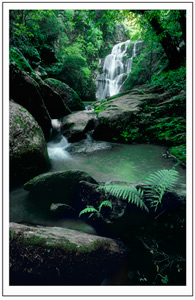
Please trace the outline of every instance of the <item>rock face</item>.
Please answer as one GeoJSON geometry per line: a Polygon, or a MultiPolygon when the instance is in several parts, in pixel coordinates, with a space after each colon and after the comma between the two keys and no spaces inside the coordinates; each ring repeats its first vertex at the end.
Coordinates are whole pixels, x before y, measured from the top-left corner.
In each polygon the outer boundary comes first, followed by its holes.
{"type": "MultiPolygon", "coordinates": [[[[101,209],[101,213],[103,217],[103,219],[98,218],[96,214],[91,218],[90,218],[92,226],[98,226],[97,230],[104,231],[106,228],[107,234],[122,236],[125,234],[127,228],[133,229],[151,223],[157,215],[162,215],[166,210],[166,213],[177,211],[178,208],[185,204],[186,199],[185,190],[185,185],[180,185],[178,184],[172,192],[166,192],[163,197],[162,202],[156,213],[145,200],[145,203],[149,209],[148,213],[146,210],[142,209],[133,203],[129,203],[121,197],[110,195],[112,194],[106,193],[102,188],[97,189],[99,185],[81,181],[79,184],[79,196],[81,203],[83,203],[85,207],[92,206],[98,210],[98,208],[103,201],[110,201],[112,204],[112,208],[106,206],[101,209]]],[[[142,190],[146,189],[146,185],[140,184],[134,187],[142,190]]],[[[88,218],[89,214],[83,214],[81,218],[88,218]]],[[[120,185],[128,186],[128,183],[122,183],[120,185]]],[[[131,183],[129,186],[133,186],[131,183]]]]}
{"type": "Polygon", "coordinates": [[[49,169],[49,161],[45,139],[42,131],[38,124],[28,111],[20,105],[10,101],[10,177],[11,185],[24,182],[45,171],[49,169]]]}
{"type": "Polygon", "coordinates": [[[56,227],[45,227],[39,226],[35,227],[14,223],[10,223],[10,284],[13,285],[72,285],[100,285],[103,280],[117,270],[124,260],[125,256],[125,250],[122,245],[112,239],[84,233],[74,230],[56,227]]]}
{"type": "Polygon", "coordinates": [[[24,189],[30,192],[34,200],[44,202],[46,206],[50,206],[52,202],[53,203],[62,203],[70,205],[76,209],[79,207],[77,202],[80,200],[77,197],[77,191],[79,186],[79,182],[83,180],[89,182],[93,183],[97,183],[91,176],[84,172],[77,170],[69,171],[65,171],[51,172],[43,174],[34,178],[28,182],[24,185],[24,189]]]}
{"type": "Polygon", "coordinates": [[[25,107],[32,115],[36,120],[41,127],[45,135],[47,136],[49,135],[49,131],[51,127],[50,115],[45,104],[43,99],[40,93],[39,85],[30,75],[23,71],[19,69],[18,65],[11,64],[10,69],[10,98],[19,104],[25,107]]]}
{"type": "Polygon", "coordinates": [[[157,95],[155,94],[147,94],[137,93],[132,91],[132,92],[119,97],[115,99],[109,99],[102,104],[99,101],[96,105],[96,110],[100,112],[98,112],[98,118],[99,124],[95,129],[93,135],[94,139],[101,139],[109,141],[113,141],[115,137],[120,137],[120,134],[127,124],[133,129],[140,127],[140,119],[138,122],[138,115],[141,111],[141,105],[147,101],[153,102],[156,101],[157,95]]]}
{"type": "Polygon", "coordinates": [[[58,80],[51,78],[49,78],[44,81],[47,85],[48,85],[56,92],[60,95],[64,104],[68,106],[71,111],[75,111],[82,110],[84,109],[84,105],[77,93],[71,88],[66,84],[58,80]]]}
{"type": "Polygon", "coordinates": [[[64,103],[60,95],[56,92],[48,85],[34,72],[26,72],[20,69],[17,64],[12,63],[10,66],[10,96],[14,101],[23,106],[29,111],[36,120],[41,127],[46,137],[48,137],[51,126],[51,119],[57,119],[62,117],[70,113],[71,111],[64,103]]]}
{"type": "Polygon", "coordinates": [[[67,138],[69,142],[76,142],[86,138],[86,132],[87,132],[95,128],[96,124],[96,117],[93,112],[89,111],[82,111],[80,112],[74,113],[67,116],[62,119],[62,129],[63,135],[67,138]]]}

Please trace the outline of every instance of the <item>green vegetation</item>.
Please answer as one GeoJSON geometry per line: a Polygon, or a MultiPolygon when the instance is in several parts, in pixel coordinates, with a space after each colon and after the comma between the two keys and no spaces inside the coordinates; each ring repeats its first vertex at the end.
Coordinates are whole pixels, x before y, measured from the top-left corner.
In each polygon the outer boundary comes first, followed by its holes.
{"type": "Polygon", "coordinates": [[[104,218],[101,212],[101,209],[106,206],[106,207],[110,207],[112,210],[112,203],[110,201],[106,200],[107,201],[103,201],[99,206],[98,209],[96,209],[92,206],[88,206],[79,213],[79,217],[83,214],[90,213],[89,217],[87,218],[90,218],[94,216],[98,218],[100,218],[104,219],[104,218]]]}
{"type": "Polygon", "coordinates": [[[149,186],[147,187],[146,198],[150,203],[151,207],[155,207],[155,212],[160,204],[161,204],[163,196],[167,190],[168,191],[173,190],[174,187],[177,181],[178,181],[179,175],[177,171],[173,169],[169,169],[171,170],[160,170],[149,176],[145,181],[149,186]]]}
{"type": "MultiPolygon", "coordinates": [[[[176,170],[172,169],[168,170],[164,169],[165,170],[160,170],[150,175],[144,180],[147,185],[142,188],[136,188],[135,186],[113,185],[100,185],[96,190],[103,190],[107,193],[119,199],[128,200],[128,203],[134,204],[139,208],[149,213],[149,209],[146,203],[148,202],[150,207],[154,208],[155,213],[160,205],[161,205],[164,194],[169,191],[173,191],[175,185],[179,178],[179,174],[176,170]]],[[[101,203],[97,209],[92,206],[88,206],[80,212],[79,217],[84,214],[89,213],[89,219],[93,216],[100,218],[105,221],[105,218],[103,214],[101,214],[101,210],[103,206],[109,206],[112,210],[112,201],[106,200],[101,203]]]]}
{"type": "Polygon", "coordinates": [[[80,96],[82,100],[95,101],[95,86],[94,79],[96,75],[95,71],[98,67],[100,57],[107,55],[115,43],[120,32],[128,40],[128,31],[123,23],[125,18],[118,10],[50,10],[10,10],[10,60],[16,62],[22,70],[32,72],[32,68],[37,68],[43,77],[55,78],[62,81],[70,86],[80,96]]]}
{"type": "Polygon", "coordinates": [[[133,186],[131,187],[132,186],[114,185],[107,185],[105,186],[101,186],[97,189],[101,189],[105,190],[105,192],[109,193],[114,196],[118,198],[121,198],[125,200],[128,200],[128,203],[136,204],[136,206],[146,210],[148,213],[148,209],[143,200],[143,191],[140,189],[137,190],[137,188],[133,186]]]}

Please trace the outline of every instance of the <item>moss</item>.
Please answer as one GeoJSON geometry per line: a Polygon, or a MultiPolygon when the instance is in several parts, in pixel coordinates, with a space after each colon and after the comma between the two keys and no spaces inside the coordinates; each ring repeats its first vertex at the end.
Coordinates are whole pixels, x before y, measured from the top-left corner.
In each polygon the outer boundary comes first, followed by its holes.
{"type": "Polygon", "coordinates": [[[19,115],[15,115],[14,118],[15,122],[21,126],[22,128],[26,128],[26,122],[23,120],[22,119],[19,115]]]}
{"type": "Polygon", "coordinates": [[[31,237],[25,237],[23,233],[17,234],[12,231],[10,231],[10,239],[12,242],[15,238],[19,240],[21,245],[29,246],[34,248],[36,246],[42,247],[48,252],[50,252],[52,248],[53,249],[59,248],[67,252],[75,252],[80,254],[83,253],[90,253],[99,249],[103,249],[109,245],[108,241],[105,241],[101,240],[92,242],[90,245],[86,246],[79,246],[75,243],[71,243],[68,239],[65,238],[60,240],[56,242],[51,238],[46,238],[38,235],[34,235],[31,237]]]}
{"type": "Polygon", "coordinates": [[[20,109],[17,109],[23,112],[27,113],[27,110],[25,109],[18,108],[20,109]]]}
{"type": "Polygon", "coordinates": [[[104,247],[108,246],[108,242],[106,241],[101,240],[99,241],[95,241],[91,243],[91,245],[83,247],[85,246],[82,246],[78,247],[77,251],[80,253],[88,252],[92,252],[100,248],[104,248],[104,247]]]}

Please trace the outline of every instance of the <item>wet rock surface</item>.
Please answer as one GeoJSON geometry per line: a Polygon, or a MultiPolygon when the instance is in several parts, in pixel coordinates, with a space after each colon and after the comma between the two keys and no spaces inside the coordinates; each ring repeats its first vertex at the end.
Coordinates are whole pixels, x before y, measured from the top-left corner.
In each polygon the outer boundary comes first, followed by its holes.
{"type": "Polygon", "coordinates": [[[48,170],[50,165],[47,150],[45,139],[42,130],[36,121],[33,117],[25,108],[18,104],[10,101],[10,175],[11,185],[15,185],[19,183],[23,183],[28,180],[41,173],[48,170]]]}
{"type": "Polygon", "coordinates": [[[93,112],[89,111],[85,110],[87,111],[82,111],[71,114],[61,119],[62,125],[62,131],[63,135],[67,138],[69,142],[76,142],[86,138],[86,133],[90,130],[94,129],[96,121],[96,117],[93,112]]]}
{"type": "Polygon", "coordinates": [[[124,261],[126,251],[123,244],[112,239],[88,234],[73,230],[56,227],[29,226],[15,223],[10,223],[10,284],[13,285],[86,285],[100,285],[103,280],[108,277],[119,268],[120,264],[124,261]]]}
{"type": "Polygon", "coordinates": [[[76,209],[79,200],[76,196],[79,185],[79,182],[83,180],[94,183],[97,183],[90,175],[82,171],[76,170],[70,170],[68,171],[49,172],[36,177],[31,180],[24,185],[24,189],[31,192],[30,193],[32,200],[36,201],[40,201],[46,205],[47,207],[51,205],[51,203],[63,203],[69,205],[76,209]]]}

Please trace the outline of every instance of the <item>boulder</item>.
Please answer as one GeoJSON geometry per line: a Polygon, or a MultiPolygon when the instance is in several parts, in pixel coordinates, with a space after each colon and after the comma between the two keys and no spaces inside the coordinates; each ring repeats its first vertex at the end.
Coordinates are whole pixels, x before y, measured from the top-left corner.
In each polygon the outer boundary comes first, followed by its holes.
{"type": "Polygon", "coordinates": [[[55,227],[30,226],[14,223],[10,223],[10,284],[13,285],[100,285],[103,280],[108,277],[116,271],[124,261],[126,253],[123,244],[109,238],[89,234],[65,228],[55,227]]]}
{"type": "Polygon", "coordinates": [[[49,78],[44,81],[44,82],[51,87],[54,91],[60,95],[64,104],[69,107],[70,110],[73,111],[84,110],[84,105],[82,101],[76,92],[66,84],[56,79],[50,78],[49,78]]]}
{"type": "MultiPolygon", "coordinates": [[[[101,208],[101,214],[104,218],[99,218],[95,215],[89,219],[89,213],[81,215],[83,219],[91,221],[92,226],[94,226],[98,232],[106,232],[107,235],[121,236],[125,235],[126,228],[130,228],[135,229],[147,224],[149,224],[154,221],[154,219],[162,214],[166,213],[173,213],[179,209],[183,205],[185,205],[186,194],[185,193],[185,185],[180,184],[176,185],[174,191],[168,192],[165,193],[162,200],[162,203],[156,211],[150,207],[149,203],[145,202],[149,209],[148,213],[145,209],[142,209],[133,203],[129,203],[121,197],[111,195],[107,193],[102,189],[97,189],[98,185],[87,182],[81,181],[79,184],[79,194],[80,202],[82,205],[81,209],[91,206],[98,210],[100,204],[104,201],[110,201],[112,204],[112,208],[106,206],[101,208]]],[[[146,185],[141,183],[137,185],[128,184],[128,183],[118,183],[113,185],[126,186],[135,186],[137,189],[146,190],[146,185]]]]}
{"type": "Polygon", "coordinates": [[[61,96],[48,85],[43,81],[39,82],[40,92],[44,100],[44,102],[47,108],[52,119],[58,119],[70,113],[71,113],[71,111],[68,107],[62,100],[61,96]]]}
{"type": "Polygon", "coordinates": [[[96,125],[96,116],[93,112],[89,111],[81,111],[69,115],[64,117],[61,121],[62,123],[62,131],[63,135],[67,138],[69,142],[76,142],[86,138],[86,132],[87,132],[94,129],[96,125]]]}
{"type": "Polygon", "coordinates": [[[47,147],[43,133],[40,127],[36,121],[32,116],[25,108],[18,104],[10,101],[10,122],[9,126],[10,130],[10,174],[11,186],[18,183],[22,183],[45,171],[49,169],[49,159],[47,151],[47,147]]]}
{"type": "Polygon", "coordinates": [[[89,182],[93,183],[97,183],[91,176],[86,173],[82,171],[76,170],[69,170],[67,171],[49,172],[38,176],[32,179],[28,182],[24,184],[24,189],[30,192],[34,201],[40,201],[43,203],[45,202],[46,206],[50,206],[52,202],[53,203],[63,203],[71,206],[77,210],[79,200],[77,196],[77,192],[79,184],[79,182],[83,180],[89,182]]]}
{"type": "Polygon", "coordinates": [[[39,77],[33,70],[28,68],[28,72],[21,69],[16,63],[12,62],[10,66],[10,96],[14,101],[23,106],[31,113],[41,127],[46,137],[48,138],[51,126],[51,119],[58,119],[72,112],[62,100],[61,96],[56,92],[39,77]]]}
{"type": "Polygon", "coordinates": [[[21,70],[17,65],[12,63],[10,66],[10,98],[27,109],[32,115],[38,123],[42,129],[46,137],[48,137],[51,126],[51,118],[47,108],[41,95],[39,85],[27,72],[21,70]]]}
{"type": "Polygon", "coordinates": [[[132,90],[131,92],[118,97],[112,97],[107,99],[102,102],[97,102],[95,106],[95,110],[97,111],[98,119],[98,124],[95,129],[93,134],[93,138],[100,140],[113,141],[116,137],[120,141],[122,131],[128,126],[132,128],[132,130],[139,129],[140,120],[139,115],[141,112],[141,106],[148,101],[152,102],[156,102],[156,94],[144,93],[140,91],[132,90]]]}

